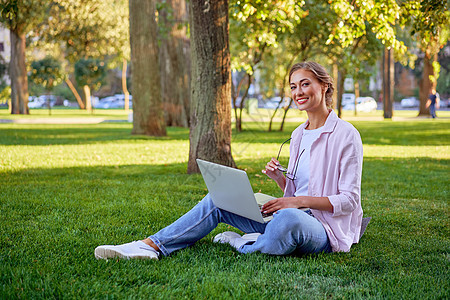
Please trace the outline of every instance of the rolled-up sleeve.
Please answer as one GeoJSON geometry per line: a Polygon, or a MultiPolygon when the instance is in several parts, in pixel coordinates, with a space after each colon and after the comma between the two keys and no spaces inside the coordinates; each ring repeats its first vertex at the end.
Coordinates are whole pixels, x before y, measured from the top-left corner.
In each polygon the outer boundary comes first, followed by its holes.
{"type": "Polygon", "coordinates": [[[340,162],[339,170],[338,189],[338,194],[328,196],[329,200],[333,207],[333,216],[347,215],[353,212],[360,204],[360,191],[362,168],[362,164],[363,156],[360,137],[358,133],[353,134],[343,150],[340,162]]]}

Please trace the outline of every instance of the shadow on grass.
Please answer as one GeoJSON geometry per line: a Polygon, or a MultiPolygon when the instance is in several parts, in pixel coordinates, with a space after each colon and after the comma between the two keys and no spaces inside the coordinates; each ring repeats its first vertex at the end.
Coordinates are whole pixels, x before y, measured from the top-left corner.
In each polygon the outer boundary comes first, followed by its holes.
{"type": "MultiPolygon", "coordinates": [[[[189,140],[189,128],[167,127],[168,137],[156,137],[131,135],[132,124],[110,123],[109,124],[71,125],[40,125],[6,124],[0,124],[0,145],[58,145],[103,143],[127,141],[164,140],[189,140]]],[[[404,122],[376,122],[358,121],[353,123],[360,132],[364,144],[381,145],[450,145],[450,122],[428,122],[424,121],[404,122]]],[[[244,125],[244,131],[238,133],[233,130],[233,142],[244,143],[271,143],[280,144],[290,137],[291,133],[299,124],[287,123],[283,132],[276,131],[268,132],[259,124],[249,124],[244,125]]]]}
{"type": "MultiPolygon", "coordinates": [[[[348,253],[301,257],[276,257],[258,254],[240,255],[226,245],[213,245],[210,238],[221,231],[231,229],[223,224],[195,246],[158,261],[96,261],[92,251],[98,244],[123,243],[142,238],[169,224],[195,205],[207,192],[201,175],[185,175],[186,164],[150,165],[133,165],[29,169],[4,173],[0,190],[1,219],[0,246],[1,293],[7,298],[101,298],[105,296],[150,298],[156,294],[163,298],[186,297],[216,298],[240,295],[251,298],[276,294],[279,298],[323,298],[323,294],[333,298],[410,298],[420,294],[432,298],[444,298],[448,290],[449,276],[444,266],[448,264],[449,240],[447,195],[449,161],[424,158],[411,159],[367,158],[364,163],[362,198],[365,214],[373,217],[361,242],[348,253]]],[[[272,194],[281,193],[275,184],[260,174],[261,165],[265,164],[267,158],[238,161],[239,167],[247,170],[254,190],[272,194]]]]}
{"type": "Polygon", "coordinates": [[[450,122],[446,121],[435,122],[424,120],[426,121],[389,122],[365,122],[361,121],[353,123],[360,133],[364,144],[381,145],[430,146],[439,145],[450,145],[450,122]]]}

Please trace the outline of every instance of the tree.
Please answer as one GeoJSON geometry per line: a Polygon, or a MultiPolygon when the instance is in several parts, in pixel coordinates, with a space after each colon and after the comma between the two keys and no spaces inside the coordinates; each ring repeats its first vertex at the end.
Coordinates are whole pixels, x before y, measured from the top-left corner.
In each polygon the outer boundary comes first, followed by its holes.
{"type": "MultiPolygon", "coordinates": [[[[61,83],[64,77],[61,66],[60,62],[52,57],[48,56],[44,58],[44,59],[32,62],[31,67],[32,70],[29,76],[29,80],[34,83],[40,85],[45,89],[47,93],[51,93],[54,87],[61,83]]],[[[48,102],[49,112],[50,114],[50,102],[48,102]]]]}
{"type": "MultiPolygon", "coordinates": [[[[363,34],[358,36],[354,32],[350,37],[340,34],[334,36],[336,33],[334,28],[340,26],[351,26],[342,21],[342,12],[338,11],[326,1],[305,1],[302,8],[306,13],[295,26],[292,31],[287,33],[279,42],[280,46],[271,67],[266,67],[268,71],[266,75],[273,76],[277,75],[275,79],[279,93],[280,99],[288,95],[288,76],[290,68],[295,61],[314,60],[323,61],[324,65],[329,66],[329,72],[337,73],[335,66],[339,66],[340,76],[333,75],[337,92],[338,115],[342,114],[340,101],[342,97],[343,85],[346,75],[350,75],[357,79],[367,77],[366,65],[374,65],[377,60],[381,44],[376,38],[369,23],[365,24],[363,34]]],[[[283,130],[285,118],[290,106],[288,105],[283,108],[283,117],[279,131],[283,130]]],[[[272,130],[272,121],[277,111],[275,111],[269,124],[269,131],[272,130]]],[[[267,56],[264,62],[268,61],[267,56]]]]}
{"type": "Polygon", "coordinates": [[[57,60],[50,56],[48,56],[43,59],[31,62],[31,73],[29,79],[36,84],[43,86],[47,92],[51,92],[55,86],[61,83],[64,78],[64,75],[61,68],[61,63],[57,60]]]}
{"type": "Polygon", "coordinates": [[[425,106],[431,89],[436,87],[440,67],[437,59],[437,55],[440,50],[449,40],[449,27],[450,13],[447,1],[437,0],[424,0],[420,1],[414,0],[409,0],[402,3],[402,13],[403,25],[411,25],[411,35],[417,39],[419,48],[424,54],[422,77],[419,84],[419,97],[420,101],[419,116],[424,115],[429,115],[429,109],[425,106]]]}
{"type": "Polygon", "coordinates": [[[86,102],[86,108],[88,111],[92,111],[91,94],[91,89],[97,90],[104,82],[106,75],[106,68],[105,63],[97,59],[90,58],[86,59],[82,58],[75,65],[75,77],[77,82],[79,86],[83,86],[86,102]]]}
{"type": "Polygon", "coordinates": [[[189,127],[190,81],[190,44],[187,36],[188,8],[185,0],[169,0],[158,2],[158,35],[160,43],[160,53],[161,95],[163,103],[166,123],[167,126],[176,126],[189,127]]]}
{"type": "MultiPolygon", "coordinates": [[[[376,38],[384,44],[387,50],[395,51],[401,55],[406,53],[406,46],[397,38],[396,31],[396,27],[399,23],[400,17],[400,7],[395,0],[383,0],[379,1],[371,0],[368,1],[358,0],[350,2],[346,0],[334,0],[331,5],[333,9],[337,14],[339,18],[338,23],[333,26],[333,31],[326,43],[332,45],[336,39],[343,49],[350,47],[353,49],[349,59],[353,56],[352,52],[355,50],[362,38],[370,32],[374,34],[376,38]]],[[[392,113],[393,93],[388,94],[384,93],[385,98],[383,102],[385,111],[384,116],[388,118],[392,117],[392,113]]],[[[356,70],[348,65],[344,70],[344,74],[349,70],[356,70]]],[[[392,86],[392,82],[385,82],[384,87],[392,86]]],[[[385,76],[386,79],[393,80],[393,76],[389,77],[385,76]]],[[[338,104],[342,100],[338,97],[338,104]]],[[[341,76],[342,81],[346,76],[341,76]]],[[[342,87],[342,82],[338,85],[342,87]]],[[[356,68],[358,71],[362,68],[356,68]]],[[[338,106],[340,111],[340,104],[338,106]]]]}
{"type": "Polygon", "coordinates": [[[200,172],[195,159],[200,158],[232,167],[236,166],[231,153],[231,78],[228,17],[228,1],[210,1],[190,0],[190,7],[191,52],[192,74],[191,89],[190,146],[188,168],[188,173],[200,172]]]}
{"type": "MultiPolygon", "coordinates": [[[[125,0],[100,0],[96,1],[78,0],[52,0],[50,3],[49,13],[51,16],[47,22],[43,22],[34,30],[39,37],[38,47],[45,48],[56,48],[68,62],[67,73],[70,74],[74,71],[74,65],[80,59],[101,59],[103,62],[107,60],[111,62],[111,67],[117,67],[120,61],[125,66],[124,70],[126,73],[126,64],[122,62],[129,58],[128,19],[128,2],[125,0]]],[[[85,104],[81,102],[74,86],[67,75],[66,82],[79,102],[80,108],[85,108],[85,104]]],[[[85,102],[89,100],[86,96],[91,91],[84,87],[85,92],[85,102]]],[[[123,82],[123,88],[126,95],[126,82],[123,82]]]]}
{"type": "Polygon", "coordinates": [[[137,134],[157,136],[162,136],[166,135],[166,130],[163,110],[161,96],[160,73],[159,68],[159,55],[157,39],[157,25],[155,17],[156,7],[155,0],[143,0],[139,1],[130,1],[129,5],[130,17],[130,32],[131,54],[133,93],[133,128],[132,133],[137,134]]]}
{"type": "Polygon", "coordinates": [[[280,41],[286,35],[292,32],[293,27],[297,24],[302,16],[306,14],[301,10],[301,4],[295,1],[285,0],[271,2],[259,1],[241,0],[231,2],[230,17],[230,30],[232,45],[232,67],[233,71],[246,71],[239,78],[237,84],[232,83],[232,98],[235,115],[236,125],[236,129],[238,132],[242,130],[242,112],[246,98],[253,80],[254,73],[263,60],[263,56],[275,50],[279,47],[280,41]],[[240,96],[240,101],[238,105],[237,100],[240,96]]]}
{"type": "Polygon", "coordinates": [[[272,131],[273,120],[277,113],[278,109],[282,109],[283,113],[282,121],[279,130],[283,130],[285,118],[292,104],[292,99],[286,106],[281,107],[284,98],[290,94],[287,89],[289,88],[288,79],[290,68],[296,61],[299,62],[313,58],[317,59],[326,52],[326,47],[325,42],[330,33],[330,25],[336,17],[334,12],[330,9],[328,1],[304,1],[302,7],[304,14],[297,13],[295,16],[301,19],[292,21],[293,28],[279,38],[279,42],[280,46],[276,54],[274,54],[277,68],[268,68],[269,72],[274,74],[276,84],[274,87],[278,92],[280,100],[270,119],[268,131],[272,131]]]}
{"type": "Polygon", "coordinates": [[[11,50],[10,71],[9,73],[11,81],[11,114],[29,114],[28,103],[28,84],[25,53],[26,51],[26,36],[35,27],[49,17],[48,12],[48,6],[42,5],[39,1],[29,0],[0,0],[1,13],[0,18],[0,22],[6,26],[10,30],[11,50]]]}

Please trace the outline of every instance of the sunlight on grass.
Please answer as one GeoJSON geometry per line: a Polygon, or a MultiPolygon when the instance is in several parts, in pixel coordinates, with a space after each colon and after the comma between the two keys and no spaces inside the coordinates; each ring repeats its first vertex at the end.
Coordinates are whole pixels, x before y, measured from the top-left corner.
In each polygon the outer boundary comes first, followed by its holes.
{"type": "MultiPolygon", "coordinates": [[[[256,298],[267,297],[287,299],[296,298],[448,298],[450,278],[446,268],[450,251],[448,208],[450,120],[442,118],[437,120],[421,119],[396,121],[350,120],[360,132],[364,146],[364,162],[362,184],[362,204],[365,215],[373,218],[361,242],[348,253],[321,255],[277,257],[259,254],[241,255],[226,245],[213,244],[210,237],[231,227],[222,224],[194,246],[159,261],[96,261],[92,251],[98,244],[123,243],[145,237],[171,223],[197,203],[207,192],[201,175],[186,175],[189,146],[189,130],[184,128],[168,128],[168,137],[131,136],[131,124],[124,122],[78,125],[0,124],[0,214],[0,298],[155,298],[256,298]]],[[[293,113],[283,132],[267,132],[267,124],[260,120],[244,123],[244,132],[233,131],[232,152],[238,166],[247,171],[254,190],[282,197],[277,185],[260,172],[270,157],[276,157],[281,144],[304,118],[293,113]]],[[[103,112],[105,119],[127,118],[121,111],[103,112]]],[[[78,112],[58,112],[69,117],[90,117],[78,112]]],[[[289,153],[287,147],[282,150],[281,160],[287,164],[289,153]]],[[[32,116],[45,117],[43,109],[32,116]]],[[[5,117],[0,109],[0,119],[5,117]]]]}

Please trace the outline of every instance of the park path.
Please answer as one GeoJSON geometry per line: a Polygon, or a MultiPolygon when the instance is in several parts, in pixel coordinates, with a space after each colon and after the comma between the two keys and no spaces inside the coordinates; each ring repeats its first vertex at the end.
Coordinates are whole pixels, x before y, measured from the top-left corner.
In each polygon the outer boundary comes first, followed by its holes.
{"type": "Polygon", "coordinates": [[[103,118],[97,117],[93,117],[89,118],[31,118],[9,119],[0,119],[0,123],[6,123],[27,124],[96,124],[108,122],[128,122],[125,120],[110,120],[103,118]]]}
{"type": "MultiPolygon", "coordinates": [[[[23,118],[7,119],[0,119],[0,124],[10,123],[21,124],[89,124],[112,123],[118,122],[123,123],[129,121],[121,119],[109,119],[101,117],[77,118],[51,117],[43,118],[23,118]]],[[[354,115],[343,116],[342,119],[350,122],[355,121],[381,121],[385,120],[381,114],[378,116],[352,116],[354,115]]],[[[245,117],[242,121],[247,122],[268,123],[271,119],[264,115],[251,115],[251,117],[245,117]]],[[[430,119],[430,117],[411,117],[395,116],[395,114],[391,121],[412,121],[430,119]]],[[[293,118],[286,118],[285,122],[303,122],[307,120],[302,117],[297,117],[293,118]]],[[[281,118],[276,117],[273,121],[280,122],[281,118]]],[[[448,119],[447,117],[439,118],[442,119],[448,119]]],[[[235,121],[233,117],[231,121],[235,121]]]]}

